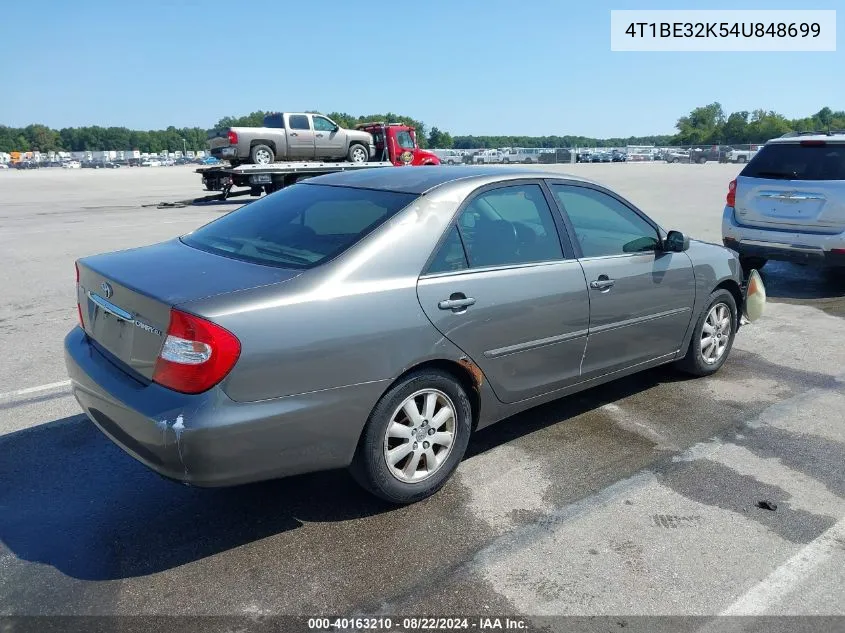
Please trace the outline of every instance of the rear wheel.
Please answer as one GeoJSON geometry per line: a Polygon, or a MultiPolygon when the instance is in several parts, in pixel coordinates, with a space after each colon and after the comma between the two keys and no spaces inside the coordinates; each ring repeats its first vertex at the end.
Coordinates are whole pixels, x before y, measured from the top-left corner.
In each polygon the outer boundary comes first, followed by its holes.
{"type": "Polygon", "coordinates": [[[705,164],[707,161],[706,157],[701,156],[697,161],[700,164],[705,164]]]}
{"type": "Polygon", "coordinates": [[[275,155],[273,150],[269,146],[262,144],[257,144],[251,148],[250,157],[253,164],[272,164],[275,160],[275,155]]]}
{"type": "Polygon", "coordinates": [[[736,162],[741,164],[746,162],[746,157],[742,155],[740,155],[739,157],[738,155],[736,162]]]}
{"type": "Polygon", "coordinates": [[[707,376],[719,370],[726,360],[732,347],[738,322],[736,301],[730,292],[724,289],[719,289],[712,293],[696,324],[687,353],[678,363],[678,367],[683,371],[695,376],[707,376]]]}
{"type": "Polygon", "coordinates": [[[406,504],[421,500],[433,494],[445,484],[463,458],[469,440],[472,416],[470,403],[464,390],[455,378],[446,373],[434,370],[425,370],[411,374],[388,391],[374,408],[365,427],[350,470],[357,482],[371,493],[391,503],[406,504]]]}
{"type": "Polygon", "coordinates": [[[767,262],[767,259],[762,257],[740,257],[740,264],[743,270],[743,273],[747,276],[751,269],[755,269],[759,270],[763,268],[767,262]]]}
{"type": "Polygon", "coordinates": [[[362,163],[367,162],[369,157],[367,149],[362,144],[355,144],[351,145],[348,151],[347,157],[350,162],[357,163],[362,163]]]}

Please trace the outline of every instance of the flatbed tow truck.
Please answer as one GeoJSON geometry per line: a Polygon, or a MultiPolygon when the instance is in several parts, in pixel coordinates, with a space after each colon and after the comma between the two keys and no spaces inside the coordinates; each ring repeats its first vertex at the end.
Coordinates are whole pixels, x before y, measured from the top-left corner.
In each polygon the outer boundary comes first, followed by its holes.
{"type": "Polygon", "coordinates": [[[205,190],[219,192],[194,199],[172,203],[164,203],[158,206],[184,206],[188,204],[223,201],[233,197],[246,195],[255,196],[272,193],[306,178],[342,171],[389,167],[439,165],[440,161],[435,154],[419,149],[414,128],[400,123],[370,122],[355,126],[373,134],[377,160],[366,162],[290,162],[286,161],[269,164],[243,164],[233,167],[229,165],[201,167],[195,171],[202,176],[202,180],[205,190]]]}

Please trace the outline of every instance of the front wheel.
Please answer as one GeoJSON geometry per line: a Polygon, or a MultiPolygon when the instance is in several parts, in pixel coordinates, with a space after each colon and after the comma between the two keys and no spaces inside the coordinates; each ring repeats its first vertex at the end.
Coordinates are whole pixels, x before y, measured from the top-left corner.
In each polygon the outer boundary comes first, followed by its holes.
{"type": "Polygon", "coordinates": [[[717,372],[725,362],[732,347],[738,323],[737,305],[733,295],[725,289],[719,289],[712,293],[696,324],[686,356],[677,363],[681,370],[695,376],[706,376],[717,372]]]}
{"type": "Polygon", "coordinates": [[[373,410],[365,427],[351,467],[352,474],[359,484],[374,495],[394,504],[407,504],[419,501],[433,494],[445,484],[463,458],[469,439],[472,417],[471,406],[465,391],[455,378],[447,373],[434,370],[424,370],[411,374],[393,387],[384,395],[373,410]]]}
{"type": "Polygon", "coordinates": [[[369,155],[368,151],[363,145],[357,144],[350,145],[348,152],[347,157],[350,162],[357,163],[363,163],[368,161],[369,155]]]}

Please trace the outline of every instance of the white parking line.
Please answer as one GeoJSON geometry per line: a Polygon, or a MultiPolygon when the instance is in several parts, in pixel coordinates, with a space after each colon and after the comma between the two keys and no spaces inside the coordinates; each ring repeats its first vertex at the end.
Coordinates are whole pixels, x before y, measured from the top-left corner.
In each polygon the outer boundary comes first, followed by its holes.
{"type": "Polygon", "coordinates": [[[767,577],[749,590],[720,614],[733,616],[765,614],[786,597],[841,548],[840,544],[845,537],[845,517],[804,547],[776,569],[767,577]]]}
{"type": "Polygon", "coordinates": [[[37,393],[47,391],[63,388],[70,385],[70,380],[66,380],[58,382],[22,389],[5,393],[0,393],[0,400],[12,399],[37,393]]]}

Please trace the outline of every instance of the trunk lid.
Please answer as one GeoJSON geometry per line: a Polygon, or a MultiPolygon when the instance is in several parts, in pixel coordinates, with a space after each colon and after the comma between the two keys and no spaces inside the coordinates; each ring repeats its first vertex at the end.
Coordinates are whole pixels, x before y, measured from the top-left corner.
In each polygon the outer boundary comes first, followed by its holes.
{"type": "Polygon", "coordinates": [[[809,145],[794,143],[771,143],[760,150],[737,178],[735,214],[738,221],[745,226],[803,231],[824,234],[837,234],[845,231],[845,144],[828,142],[809,145]]]}
{"type": "Polygon", "coordinates": [[[193,300],[286,281],[298,275],[301,271],[257,265],[213,254],[190,247],[177,239],[156,245],[83,258],[78,261],[79,274],[78,302],[82,306],[83,329],[100,347],[132,373],[150,381],[168,329],[171,307],[193,300]]]}

